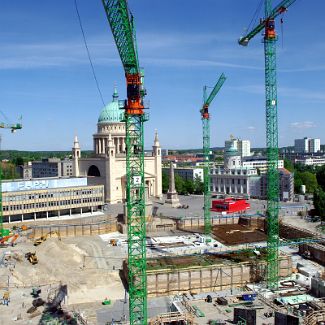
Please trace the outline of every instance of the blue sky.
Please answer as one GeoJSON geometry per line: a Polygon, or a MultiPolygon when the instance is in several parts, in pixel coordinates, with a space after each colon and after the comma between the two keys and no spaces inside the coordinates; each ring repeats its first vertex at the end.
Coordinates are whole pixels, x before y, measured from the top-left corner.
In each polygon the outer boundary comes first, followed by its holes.
{"type": "MultiPolygon", "coordinates": [[[[128,0],[136,21],[139,57],[146,74],[146,86],[150,103],[150,119],[145,128],[146,148],[152,145],[154,129],[158,129],[162,146],[166,148],[193,148],[201,146],[201,122],[199,112],[202,101],[202,88],[204,84],[213,86],[222,71],[226,74],[227,80],[211,106],[211,146],[221,146],[230,134],[251,140],[252,146],[265,146],[264,71],[264,62],[262,36],[256,36],[247,48],[239,47],[237,40],[249,23],[260,0],[163,0],[128,0]]],[[[22,114],[24,127],[23,131],[12,134],[7,130],[2,131],[2,148],[25,150],[70,150],[74,135],[78,135],[82,149],[92,149],[92,137],[102,105],[91,72],[78,23],[73,0],[40,1],[2,0],[0,14],[0,108],[13,123],[22,114]]],[[[323,0],[306,1],[297,0],[284,16],[283,39],[279,22],[277,27],[280,38],[278,50],[279,142],[281,146],[293,144],[294,138],[306,136],[320,137],[323,144],[325,137],[325,52],[324,21],[325,4],[323,0]]],[[[115,82],[122,100],[125,96],[124,74],[100,0],[78,0],[80,13],[99,82],[106,102],[110,100],[115,82]]]]}

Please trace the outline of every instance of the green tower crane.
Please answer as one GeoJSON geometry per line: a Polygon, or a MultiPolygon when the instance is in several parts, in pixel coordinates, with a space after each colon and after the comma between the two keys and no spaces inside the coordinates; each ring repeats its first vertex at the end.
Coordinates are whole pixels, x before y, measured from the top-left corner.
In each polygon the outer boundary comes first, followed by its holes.
{"type": "Polygon", "coordinates": [[[289,6],[295,2],[295,0],[282,0],[276,7],[272,8],[272,0],[265,0],[265,18],[261,20],[259,24],[246,35],[239,39],[239,45],[247,46],[250,40],[256,35],[264,29],[264,39],[265,71],[266,114],[266,141],[268,168],[267,171],[267,212],[266,210],[268,240],[267,238],[267,283],[269,288],[274,289],[278,288],[279,264],[278,258],[279,244],[279,222],[278,218],[279,206],[279,183],[278,160],[278,126],[277,91],[276,68],[276,49],[277,35],[275,29],[275,18],[286,11],[289,6]]]}
{"type": "MultiPolygon", "coordinates": [[[[0,160],[0,238],[1,238],[6,235],[8,235],[3,227],[3,213],[2,194],[2,163],[0,160]]],[[[11,124],[5,124],[7,123],[0,122],[0,129],[10,129],[13,134],[16,130],[22,129],[22,125],[21,123],[11,124]]]]}
{"type": "Polygon", "coordinates": [[[203,144],[204,166],[204,221],[204,229],[205,235],[211,235],[211,219],[210,215],[211,201],[211,194],[210,185],[209,168],[210,140],[210,122],[209,107],[210,105],[221,88],[226,79],[225,75],[222,74],[208,97],[207,92],[207,86],[204,86],[203,93],[203,105],[200,111],[201,115],[203,131],[203,144]]]}
{"type": "Polygon", "coordinates": [[[135,29],[133,17],[128,8],[127,0],[102,0],[109,24],[124,68],[127,87],[127,99],[121,106],[124,110],[124,120],[126,128],[126,194],[128,241],[128,273],[129,295],[129,306],[130,324],[147,325],[147,285],[146,270],[147,266],[146,255],[146,235],[145,202],[144,159],[144,122],[148,120],[148,114],[144,113],[144,108],[143,98],[146,94],[143,82],[143,73],[139,67],[135,29]]]}

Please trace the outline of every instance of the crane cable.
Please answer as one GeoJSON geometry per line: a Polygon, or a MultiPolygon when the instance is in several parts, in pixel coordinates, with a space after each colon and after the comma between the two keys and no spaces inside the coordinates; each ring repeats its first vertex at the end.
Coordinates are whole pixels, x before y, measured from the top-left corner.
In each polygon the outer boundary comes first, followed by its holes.
{"type": "Polygon", "coordinates": [[[258,17],[258,16],[260,13],[262,8],[263,2],[265,0],[260,0],[260,1],[257,7],[249,24],[247,28],[247,30],[250,30],[252,26],[256,24],[258,17]]]}
{"type": "Polygon", "coordinates": [[[79,24],[83,38],[84,43],[88,58],[91,68],[92,72],[96,85],[101,101],[104,108],[106,106],[102,93],[100,89],[99,83],[97,78],[95,70],[88,46],[87,41],[83,27],[80,14],[78,8],[77,0],[74,0],[75,7],[79,23],[79,24]]]}

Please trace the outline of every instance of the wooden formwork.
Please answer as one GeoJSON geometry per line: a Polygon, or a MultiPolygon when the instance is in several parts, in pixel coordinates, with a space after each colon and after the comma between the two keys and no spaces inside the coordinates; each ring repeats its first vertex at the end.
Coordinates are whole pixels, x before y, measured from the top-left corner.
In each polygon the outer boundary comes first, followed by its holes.
{"type": "Polygon", "coordinates": [[[320,322],[321,322],[325,321],[325,309],[321,309],[323,310],[316,311],[312,313],[303,319],[303,324],[308,325],[316,325],[320,322]]]}
{"type": "Polygon", "coordinates": [[[66,237],[87,236],[98,235],[117,231],[117,226],[116,222],[108,221],[100,221],[102,222],[87,224],[68,224],[48,225],[31,227],[31,231],[29,234],[29,238],[33,239],[44,235],[49,234],[49,237],[56,232],[60,234],[61,237],[66,237]]]}
{"type": "Polygon", "coordinates": [[[185,314],[178,312],[171,312],[169,313],[161,314],[154,318],[155,319],[150,320],[149,325],[162,325],[174,323],[177,324],[181,324],[181,322],[188,325],[193,325],[194,323],[194,319],[192,315],[190,314],[185,314]]]}
{"type": "MultiPolygon", "coordinates": [[[[266,261],[261,260],[252,262],[234,262],[226,260],[222,263],[206,266],[194,266],[180,267],[180,264],[175,267],[169,267],[147,271],[147,284],[148,296],[160,296],[173,295],[185,293],[194,293],[221,291],[228,289],[233,289],[243,287],[248,284],[262,281],[266,273],[266,261]]],[[[280,257],[280,276],[285,277],[292,274],[292,262],[289,256],[284,255],[280,257]]],[[[127,279],[127,265],[125,261],[123,265],[125,278],[127,279]]]]}

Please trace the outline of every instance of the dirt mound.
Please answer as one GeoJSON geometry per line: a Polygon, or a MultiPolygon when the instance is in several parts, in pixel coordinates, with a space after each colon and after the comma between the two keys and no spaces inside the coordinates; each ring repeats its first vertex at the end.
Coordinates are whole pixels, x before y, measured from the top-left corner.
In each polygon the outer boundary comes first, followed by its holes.
{"type": "Polygon", "coordinates": [[[24,255],[27,251],[36,252],[38,259],[38,264],[32,265],[25,258],[22,262],[17,262],[15,267],[12,272],[11,280],[14,285],[21,286],[37,286],[62,283],[68,285],[68,302],[70,297],[71,303],[101,300],[107,296],[117,299],[123,298],[124,290],[118,274],[118,270],[112,272],[108,270],[105,259],[100,256],[104,253],[98,238],[91,238],[82,240],[78,246],[78,243],[66,243],[55,238],[48,239],[39,246],[35,247],[30,244],[24,247],[24,255]],[[96,259],[87,259],[85,268],[85,257],[90,255],[99,257],[96,259]]]}

